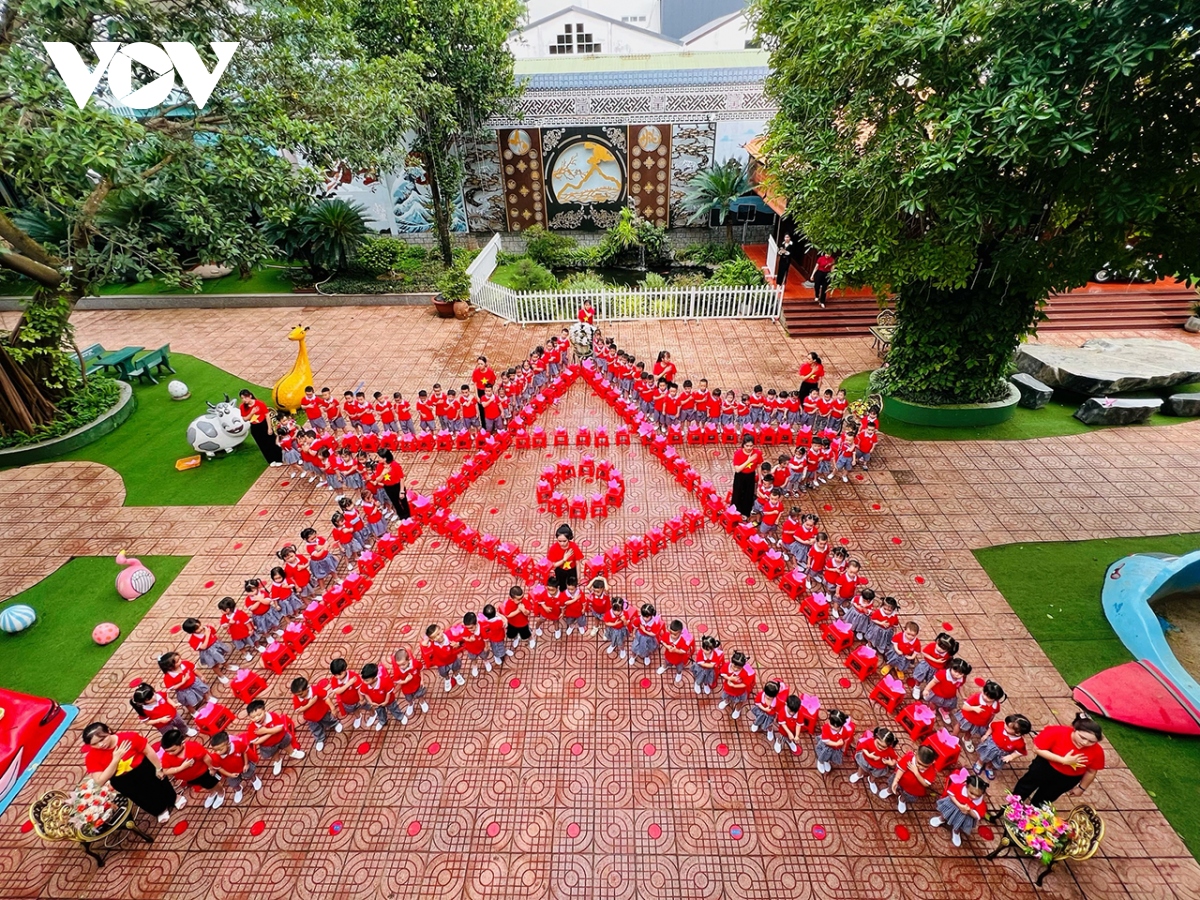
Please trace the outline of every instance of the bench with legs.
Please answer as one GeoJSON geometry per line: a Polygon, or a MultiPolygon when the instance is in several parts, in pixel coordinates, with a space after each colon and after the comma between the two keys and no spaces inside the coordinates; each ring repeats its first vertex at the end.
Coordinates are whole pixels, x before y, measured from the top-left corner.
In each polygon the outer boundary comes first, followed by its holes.
{"type": "Polygon", "coordinates": [[[171,367],[169,357],[170,349],[168,344],[155,350],[151,350],[140,357],[134,359],[128,371],[128,377],[147,378],[154,384],[159,383],[155,377],[155,370],[162,376],[164,368],[167,373],[175,374],[175,370],[171,367]]]}
{"type": "Polygon", "coordinates": [[[873,337],[873,347],[881,358],[886,356],[891,344],[896,328],[896,313],[890,309],[885,309],[878,314],[876,324],[870,327],[869,331],[873,337]]]}

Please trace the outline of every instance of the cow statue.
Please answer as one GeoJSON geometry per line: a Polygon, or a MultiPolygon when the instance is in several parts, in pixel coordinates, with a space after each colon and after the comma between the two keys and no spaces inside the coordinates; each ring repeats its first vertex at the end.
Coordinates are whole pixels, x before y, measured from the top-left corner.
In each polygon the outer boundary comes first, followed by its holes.
{"type": "Polygon", "coordinates": [[[197,451],[211,459],[218,453],[229,453],[242,443],[250,433],[248,424],[231,398],[226,393],[224,401],[216,404],[207,403],[208,412],[192,421],[187,428],[187,442],[197,451]]]}
{"type": "Polygon", "coordinates": [[[580,359],[591,358],[593,351],[593,337],[597,329],[594,325],[583,322],[577,322],[568,329],[568,338],[576,355],[580,359]]]}

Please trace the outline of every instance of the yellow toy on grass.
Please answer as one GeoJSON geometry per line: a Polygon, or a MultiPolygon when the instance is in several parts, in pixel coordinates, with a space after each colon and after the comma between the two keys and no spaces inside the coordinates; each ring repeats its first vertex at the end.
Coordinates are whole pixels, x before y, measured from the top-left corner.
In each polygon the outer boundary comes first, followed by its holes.
{"type": "Polygon", "coordinates": [[[300,407],[306,387],[313,384],[313,375],[306,347],[306,337],[307,327],[297,325],[288,335],[289,340],[298,342],[297,357],[290,371],[275,383],[272,394],[272,400],[275,408],[284,409],[294,414],[300,407]]]}

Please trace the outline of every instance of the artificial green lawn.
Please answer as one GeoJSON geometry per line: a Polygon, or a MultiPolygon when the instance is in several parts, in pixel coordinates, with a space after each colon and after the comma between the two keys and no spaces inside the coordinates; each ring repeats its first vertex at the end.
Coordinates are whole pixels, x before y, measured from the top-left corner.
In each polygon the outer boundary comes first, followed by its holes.
{"type": "MultiPolygon", "coordinates": [[[[899,421],[886,414],[881,415],[880,428],[886,435],[906,440],[1019,440],[1079,434],[1107,427],[1131,427],[1127,426],[1088,426],[1072,416],[1083,400],[1060,400],[1057,396],[1042,410],[1032,410],[1018,406],[1010,420],[996,425],[983,427],[935,427],[915,425],[899,421]]],[[[851,402],[866,395],[870,370],[848,377],[840,385],[851,402]]],[[[1147,424],[1157,426],[1185,423],[1191,419],[1154,414],[1147,424]]],[[[1171,388],[1169,393],[1200,391],[1200,383],[1171,388]]]]}
{"type": "Polygon", "coordinates": [[[0,668],[0,687],[55,699],[61,703],[73,703],[117,648],[191,559],[180,555],[138,557],[157,577],[151,592],[133,601],[125,601],[116,591],[114,583],[120,568],[111,557],[75,557],[37,584],[0,605],[24,603],[34,608],[39,618],[29,629],[13,636],[0,632],[0,656],[5,662],[0,668]],[[122,635],[112,643],[101,648],[91,638],[93,628],[104,621],[118,624],[122,635]]]}
{"type": "MultiPolygon", "coordinates": [[[[973,551],[978,561],[1069,685],[1075,685],[1103,670],[1133,660],[1104,617],[1100,596],[1105,571],[1113,561],[1133,553],[1158,552],[1180,555],[1200,549],[1200,533],[1140,538],[1006,545],[973,551]]],[[[1195,856],[1200,857],[1200,739],[1175,736],[1105,720],[1102,728],[1111,742],[1195,856]]]]}
{"type": "Polygon", "coordinates": [[[235,401],[239,390],[248,387],[261,399],[270,402],[271,389],[246,382],[193,356],[172,353],[170,358],[177,375],[159,376],[159,385],[134,383],[138,409],[115,431],[93,443],[52,461],[85,460],[105,464],[120,473],[126,487],[126,506],[235,505],[267,465],[251,436],[226,458],[203,459],[199,467],[180,472],[174,468],[176,460],[195,454],[185,438],[189,422],[206,411],[205,401],[220,401],[227,392],[235,401]],[[170,400],[166,383],[176,378],[188,385],[192,396],[183,402],[170,400]]]}
{"type": "MultiPolygon", "coordinates": [[[[206,280],[201,283],[201,294],[237,294],[280,293],[289,294],[293,292],[294,283],[284,277],[284,269],[264,266],[254,269],[249,278],[243,279],[235,272],[220,278],[206,280]]],[[[188,295],[196,292],[169,287],[156,277],[140,282],[107,285],[98,290],[100,295],[125,294],[146,295],[177,294],[188,295]]],[[[26,296],[31,292],[26,282],[12,281],[0,287],[0,295],[13,296],[26,296]]],[[[270,266],[288,265],[282,261],[271,260],[270,266]]]]}

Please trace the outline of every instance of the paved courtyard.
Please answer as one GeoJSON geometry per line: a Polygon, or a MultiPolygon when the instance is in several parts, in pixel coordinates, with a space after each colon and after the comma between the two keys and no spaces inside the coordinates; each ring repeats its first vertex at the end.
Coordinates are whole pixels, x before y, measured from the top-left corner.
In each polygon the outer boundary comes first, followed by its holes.
{"type": "MultiPolygon", "coordinates": [[[[905,816],[847,780],[848,768],[817,774],[809,742],[799,758],[775,755],[758,734],[652,669],[619,665],[594,638],[549,639],[448,695],[429,676],[430,712],[403,728],[345,732],[236,805],[213,811],[194,803],[154,831],[153,847],[115,854],[100,871],[75,848],[46,845],[23,829],[30,797],[79,780],[79,728],[95,718],[130,727],[129,682],[155,674],[158,654],[187,645],[173,629],[187,614],[213,619],[216,601],[270,567],[273,552],[311,523],[328,528],[331,492],[271,468],[234,507],[124,508],[121,478],[98,464],[64,463],[0,472],[0,521],[5,533],[4,597],[34,584],[76,554],[189,554],[193,560],[81,696],[79,720],[0,821],[0,897],[177,898],[617,898],[769,900],[810,898],[1200,898],[1200,868],[1109,745],[1108,764],[1086,796],[1109,824],[1101,854],[1086,865],[1057,869],[1037,891],[1031,862],[981,859],[991,846],[975,837],[954,849],[945,830],[931,830],[925,805],[905,816]]],[[[951,626],[977,676],[996,679],[1035,725],[1071,718],[1070,690],[973,558],[971,549],[1016,541],[1073,540],[1196,530],[1200,517],[1200,422],[1021,442],[910,443],[884,437],[869,473],[804,497],[835,541],[845,538],[877,589],[895,595],[926,635],[951,626]]],[[[507,326],[482,313],[465,323],[436,320],[424,308],[79,312],[78,343],[171,345],[257,383],[272,384],[295,358],[286,331],[303,320],[318,385],[415,392],[437,381],[458,386],[482,353],[499,369],[522,358],[550,329],[507,326]]],[[[643,602],[750,653],[762,680],[773,675],[851,714],[862,729],[886,720],[812,628],[719,529],[709,526],[613,579],[614,593],[643,602]]],[[[337,655],[358,666],[415,639],[429,621],[450,622],[503,596],[513,581],[505,571],[428,531],[390,564],[364,601],[349,608],[282,677],[271,677],[267,697],[291,710],[285,683],[295,674],[316,675],[337,655]]],[[[812,349],[823,354],[831,383],[877,364],[868,337],[790,341],[766,321],[620,324],[604,330],[642,360],[668,348],[684,377],[707,377],[713,387],[794,386],[798,361],[812,349]]],[[[534,485],[545,462],[583,451],[510,450],[452,506],[466,522],[539,553],[558,523],[535,502],[534,485]]],[[[601,551],[696,504],[646,449],[616,446],[599,451],[625,473],[628,494],[620,510],[575,529],[584,550],[601,551]]],[[[542,424],[617,428],[616,414],[580,379],[542,424]]],[[[411,487],[429,494],[459,465],[460,453],[400,455],[411,487]]],[[[684,446],[688,460],[722,489],[730,483],[729,451],[684,446]]],[[[1089,335],[1059,332],[1046,339],[1076,345],[1089,335]]],[[[990,794],[997,801],[1014,777],[1006,771],[990,794]]],[[[218,684],[216,697],[240,708],[218,684]]]]}

